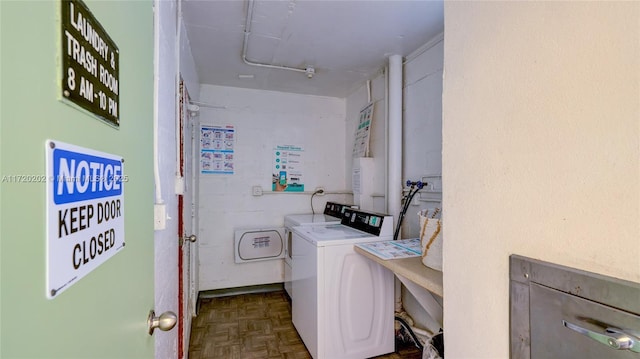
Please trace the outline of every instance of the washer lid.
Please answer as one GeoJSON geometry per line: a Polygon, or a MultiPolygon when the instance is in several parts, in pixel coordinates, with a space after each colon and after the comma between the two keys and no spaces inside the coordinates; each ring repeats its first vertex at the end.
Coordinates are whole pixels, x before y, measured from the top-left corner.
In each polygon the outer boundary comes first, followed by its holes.
{"type": "Polygon", "coordinates": [[[341,219],[333,216],[322,214],[294,214],[285,216],[284,222],[286,227],[293,227],[303,225],[311,225],[333,223],[340,223],[341,219]]]}
{"type": "Polygon", "coordinates": [[[327,224],[329,225],[303,226],[294,227],[293,230],[307,240],[318,246],[337,245],[351,243],[351,244],[369,242],[391,239],[386,237],[379,237],[339,224],[327,224]]]}

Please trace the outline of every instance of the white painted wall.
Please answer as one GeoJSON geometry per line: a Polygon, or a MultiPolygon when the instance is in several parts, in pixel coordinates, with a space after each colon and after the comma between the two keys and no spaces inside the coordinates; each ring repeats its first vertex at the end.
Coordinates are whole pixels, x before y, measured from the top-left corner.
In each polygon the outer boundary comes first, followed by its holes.
{"type": "MultiPolygon", "coordinates": [[[[439,35],[409,56],[404,65],[403,84],[403,170],[402,179],[420,180],[422,176],[429,174],[440,174],[442,166],[441,154],[442,150],[442,76],[444,48],[443,43],[443,36],[439,35]]],[[[385,195],[385,179],[387,175],[385,161],[385,139],[386,135],[385,122],[385,75],[381,74],[371,81],[372,98],[375,103],[374,123],[372,127],[371,154],[375,161],[376,192],[385,195]]],[[[363,86],[347,97],[347,138],[345,152],[347,156],[346,171],[350,174],[352,169],[350,155],[353,144],[353,138],[358,119],[359,112],[367,103],[367,87],[363,86]]],[[[417,213],[420,209],[432,207],[434,203],[418,201],[416,205],[410,206],[405,217],[403,228],[403,238],[414,238],[419,236],[419,229],[417,213]]],[[[403,306],[416,322],[418,327],[425,328],[427,314],[409,293],[403,290],[403,306]]],[[[385,197],[376,197],[376,210],[385,212],[385,197]]],[[[396,218],[399,213],[392,213],[396,218]]]]}
{"type": "MultiPolygon", "coordinates": [[[[403,84],[403,171],[402,175],[403,183],[407,180],[420,180],[422,176],[429,174],[440,174],[442,166],[442,96],[443,36],[439,35],[409,56],[404,65],[403,84]]],[[[384,196],[386,172],[385,155],[386,122],[385,75],[381,73],[371,81],[371,91],[375,110],[370,143],[371,149],[370,157],[374,158],[375,166],[375,181],[376,193],[384,196]]],[[[346,142],[345,152],[347,157],[346,170],[349,175],[352,170],[352,160],[350,154],[353,148],[354,136],[360,111],[368,102],[367,88],[365,84],[346,98],[347,113],[346,142]]],[[[410,207],[405,218],[403,229],[403,238],[419,237],[417,212],[421,209],[433,205],[424,201],[410,207]]],[[[384,197],[376,197],[376,211],[386,212],[384,197]]],[[[398,216],[398,212],[391,215],[398,216]]]]}
{"type": "MultiPolygon", "coordinates": [[[[443,35],[439,35],[412,54],[408,56],[404,65],[403,98],[403,183],[407,180],[417,181],[426,175],[440,175],[442,170],[442,94],[444,50],[443,35]]],[[[402,229],[402,238],[415,238],[420,236],[419,220],[417,214],[420,210],[442,206],[440,202],[430,202],[419,200],[419,198],[441,200],[442,194],[431,194],[423,196],[419,193],[414,198],[406,213],[402,229]]],[[[418,303],[410,293],[403,287],[402,296],[403,307],[416,323],[418,328],[426,328],[428,323],[432,323],[432,319],[428,319],[429,315],[418,303]]],[[[437,300],[441,302],[442,298],[436,296],[437,300]]]]}
{"type": "Polygon", "coordinates": [[[444,318],[447,358],[507,358],[509,354],[509,255],[513,253],[633,281],[640,282],[640,76],[640,2],[445,2],[445,13],[443,121],[444,235],[444,318]]]}
{"type": "MultiPolygon", "coordinates": [[[[234,229],[254,227],[282,227],[285,215],[295,213],[311,213],[310,194],[276,193],[256,197],[252,196],[252,186],[259,185],[270,192],[273,155],[273,148],[277,145],[298,145],[304,148],[305,169],[304,174],[305,190],[312,191],[320,185],[329,192],[344,191],[347,187],[345,176],[345,103],[344,99],[215,86],[203,85],[200,92],[201,101],[226,107],[226,109],[201,108],[200,123],[212,125],[234,125],[237,133],[234,156],[236,172],[232,175],[200,175],[199,232],[200,291],[270,283],[283,282],[283,261],[279,260],[234,264],[234,229]]],[[[322,211],[327,200],[346,202],[353,200],[349,194],[314,196],[314,208],[317,213],[322,211]]]]}
{"type": "MultiPolygon", "coordinates": [[[[403,97],[403,119],[404,123],[403,132],[403,183],[407,180],[417,181],[426,175],[441,175],[442,167],[442,104],[443,60],[444,51],[443,36],[439,35],[409,57],[404,66],[403,97]]],[[[420,231],[417,213],[422,209],[438,207],[441,203],[420,201],[419,198],[431,198],[440,199],[441,195],[421,196],[420,191],[408,209],[403,223],[402,238],[414,238],[419,237],[420,231]]]]}

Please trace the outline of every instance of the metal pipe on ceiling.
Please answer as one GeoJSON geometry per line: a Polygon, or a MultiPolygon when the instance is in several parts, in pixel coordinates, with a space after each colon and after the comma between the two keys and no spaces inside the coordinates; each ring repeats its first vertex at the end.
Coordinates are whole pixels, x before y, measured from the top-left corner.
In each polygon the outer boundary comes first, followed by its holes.
{"type": "Polygon", "coordinates": [[[313,67],[309,66],[303,69],[299,68],[277,65],[268,64],[255,62],[248,59],[247,58],[248,41],[251,33],[251,25],[253,16],[254,0],[249,0],[248,2],[244,34],[242,57],[243,62],[248,65],[261,67],[278,69],[287,70],[305,73],[308,78],[312,78],[315,73],[315,69],[313,67]]]}

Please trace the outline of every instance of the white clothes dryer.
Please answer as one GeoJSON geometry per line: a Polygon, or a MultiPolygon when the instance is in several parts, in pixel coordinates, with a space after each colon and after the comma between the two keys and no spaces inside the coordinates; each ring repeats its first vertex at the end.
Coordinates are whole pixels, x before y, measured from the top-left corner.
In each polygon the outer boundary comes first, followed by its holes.
{"type": "Polygon", "coordinates": [[[311,355],[315,359],[332,358],[367,358],[394,352],[394,277],[391,271],[355,252],[353,244],[391,240],[393,236],[393,220],[391,216],[349,209],[345,209],[341,224],[335,224],[293,227],[292,286],[292,311],[293,323],[311,355]]]}
{"type": "Polygon", "coordinates": [[[297,214],[287,215],[284,217],[285,233],[284,258],[285,259],[284,270],[284,287],[290,298],[293,298],[291,276],[292,278],[292,269],[291,265],[292,259],[291,251],[292,245],[292,236],[293,238],[292,228],[298,226],[314,225],[337,224],[341,222],[342,216],[345,208],[351,208],[352,205],[327,201],[323,214],[297,214]]]}

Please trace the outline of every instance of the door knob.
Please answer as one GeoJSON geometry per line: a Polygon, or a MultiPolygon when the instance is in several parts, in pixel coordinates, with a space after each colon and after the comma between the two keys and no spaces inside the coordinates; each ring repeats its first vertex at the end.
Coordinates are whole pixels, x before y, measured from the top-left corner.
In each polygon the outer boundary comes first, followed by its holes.
{"type": "Polygon", "coordinates": [[[197,239],[196,235],[193,234],[189,236],[185,236],[180,239],[180,245],[184,244],[185,242],[189,242],[194,243],[198,240],[197,239]]]}
{"type": "Polygon", "coordinates": [[[164,312],[158,318],[156,315],[154,310],[150,310],[147,322],[148,326],[148,331],[149,335],[153,335],[154,330],[157,328],[163,331],[168,331],[172,329],[176,324],[177,320],[177,316],[174,312],[170,311],[164,312]]]}

